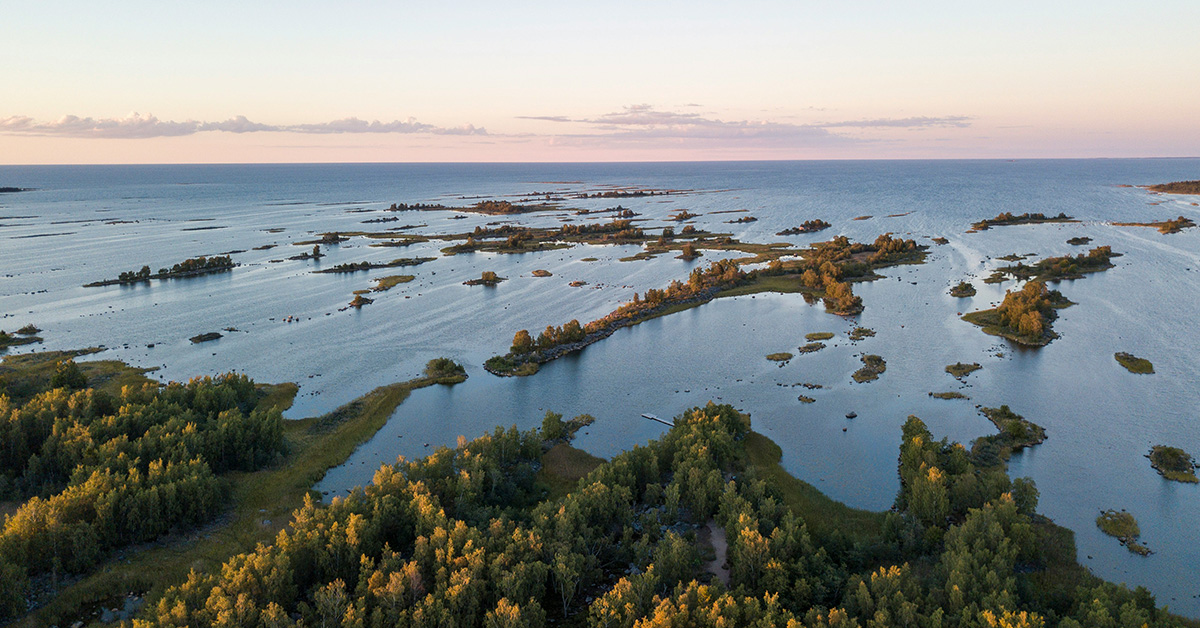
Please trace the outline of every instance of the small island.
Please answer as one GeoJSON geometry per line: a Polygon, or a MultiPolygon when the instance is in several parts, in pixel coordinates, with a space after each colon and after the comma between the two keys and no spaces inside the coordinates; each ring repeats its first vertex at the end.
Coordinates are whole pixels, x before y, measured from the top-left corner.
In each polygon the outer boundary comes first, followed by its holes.
{"type": "Polygon", "coordinates": [[[128,271],[120,273],[117,279],[105,280],[85,284],[84,287],[97,287],[148,282],[152,279],[178,279],[231,271],[236,265],[228,255],[218,255],[218,256],[190,258],[174,265],[170,268],[162,268],[156,273],[152,273],[148,264],[137,271],[128,271]]]}
{"type": "Polygon", "coordinates": [[[531,272],[532,277],[550,277],[554,275],[550,271],[542,269],[538,269],[531,272]]]}
{"type": "Polygon", "coordinates": [[[1012,451],[1016,451],[1039,444],[1045,441],[1046,435],[1044,428],[1015,413],[1006,404],[996,408],[983,407],[979,410],[1000,432],[999,436],[1005,440],[1005,447],[1012,451]]]}
{"type": "Polygon", "coordinates": [[[489,286],[493,287],[497,285],[501,282],[507,280],[507,278],[498,276],[494,271],[483,271],[480,278],[470,280],[463,282],[463,285],[473,286],[478,285],[489,286]]]}
{"type": "Polygon", "coordinates": [[[1070,245],[1077,246],[1087,245],[1092,242],[1092,238],[1084,236],[1077,237],[1072,237],[1065,242],[1070,245]]]}
{"type": "Polygon", "coordinates": [[[795,356],[791,353],[787,352],[780,352],[776,353],[766,354],[766,359],[771,361],[780,362],[786,362],[792,359],[795,356]]]}
{"type": "Polygon", "coordinates": [[[1152,467],[1168,480],[1186,483],[1195,483],[1199,481],[1195,472],[1195,462],[1191,455],[1179,448],[1160,445],[1155,445],[1147,456],[1150,460],[1152,467]]]}
{"type": "Polygon", "coordinates": [[[410,275],[391,275],[375,279],[375,286],[370,290],[373,292],[383,292],[389,290],[397,285],[410,282],[414,280],[416,276],[410,275]]]}
{"type": "Polygon", "coordinates": [[[997,268],[984,283],[1000,283],[1007,277],[1023,280],[1035,280],[1045,282],[1056,282],[1083,278],[1086,274],[1099,272],[1115,267],[1110,260],[1123,254],[1113,252],[1108,245],[1092,248],[1087,254],[1045,258],[1031,265],[1020,262],[1014,265],[997,268]]]}
{"type": "Polygon", "coordinates": [[[959,298],[966,298],[976,296],[976,288],[970,283],[965,281],[961,281],[956,285],[950,288],[949,294],[954,297],[959,298]]]}
{"type": "Polygon", "coordinates": [[[821,350],[827,346],[822,342],[811,342],[801,346],[797,350],[799,353],[804,354],[815,352],[821,350]]]}
{"type": "Polygon", "coordinates": [[[855,327],[848,336],[850,340],[856,342],[866,338],[875,336],[875,332],[873,329],[862,327],[855,327]]]}
{"type": "Polygon", "coordinates": [[[20,192],[29,191],[28,189],[24,188],[4,186],[5,187],[0,187],[0,193],[16,193],[20,192]]]}
{"type": "Polygon", "coordinates": [[[218,332],[207,332],[194,336],[189,339],[193,344],[197,344],[211,341],[219,339],[224,336],[218,332]]]}
{"type": "Polygon", "coordinates": [[[1132,514],[1122,511],[1110,510],[1102,511],[1096,520],[1096,525],[1105,534],[1115,537],[1131,552],[1143,556],[1151,555],[1152,551],[1137,540],[1140,535],[1140,529],[1136,520],[1132,514]]]}
{"type": "Polygon", "coordinates": [[[1002,212],[993,218],[981,220],[972,224],[971,231],[983,231],[993,227],[1032,224],[1055,223],[1073,223],[1079,221],[1061,212],[1056,216],[1047,216],[1041,213],[1026,213],[1015,215],[1009,212],[1002,212]]]}
{"type": "Polygon", "coordinates": [[[811,341],[820,341],[829,340],[833,338],[834,334],[830,332],[813,332],[805,335],[806,340],[811,341]]]}
{"type": "Polygon", "coordinates": [[[803,222],[799,227],[792,227],[776,233],[777,236],[787,236],[814,233],[831,227],[831,224],[821,219],[816,219],[803,222]]]}
{"type": "Polygon", "coordinates": [[[985,333],[1007,338],[1020,344],[1032,346],[1044,346],[1059,336],[1051,330],[1051,324],[1057,316],[1057,310],[1074,304],[1057,291],[1048,289],[1044,282],[1034,280],[1028,283],[1018,292],[1007,291],[1001,305],[996,308],[968,313],[962,316],[963,320],[981,327],[985,333]]]}
{"type": "Polygon", "coordinates": [[[1128,226],[1151,227],[1156,228],[1161,234],[1173,234],[1178,233],[1186,229],[1195,227],[1195,222],[1185,216],[1180,216],[1176,218],[1161,221],[1141,222],[1117,222],[1111,223],[1115,226],[1128,226]]]}
{"type": "Polygon", "coordinates": [[[416,258],[400,258],[384,263],[367,262],[349,263],[340,264],[327,269],[312,271],[316,274],[330,274],[351,273],[375,269],[401,267],[418,265],[432,261],[437,258],[427,257],[418,257],[416,258]]]}
{"type": "Polygon", "coordinates": [[[886,371],[886,362],[881,356],[869,354],[865,354],[860,358],[864,366],[855,372],[852,376],[853,380],[858,383],[864,383],[878,379],[879,375],[886,371]]]}
{"type": "Polygon", "coordinates": [[[1187,181],[1182,181],[1146,186],[1148,190],[1159,193],[1172,194],[1200,195],[1200,180],[1191,180],[1187,181]]]}
{"type": "Polygon", "coordinates": [[[744,216],[733,220],[726,221],[727,224],[740,224],[756,222],[758,219],[753,216],[744,216]]]}
{"type": "Polygon", "coordinates": [[[965,363],[959,362],[945,367],[945,371],[954,377],[961,380],[975,371],[982,369],[981,365],[977,363],[965,363]]]}
{"type": "Polygon", "coordinates": [[[951,391],[949,392],[930,392],[928,396],[935,398],[944,400],[959,399],[970,399],[965,395],[956,391],[951,391]]]}
{"type": "Polygon", "coordinates": [[[357,294],[348,305],[347,309],[351,308],[360,309],[364,306],[373,303],[374,299],[368,298],[361,294],[357,294]]]}
{"type": "Polygon", "coordinates": [[[36,335],[40,330],[30,324],[13,333],[9,333],[0,329],[0,351],[10,347],[42,342],[42,338],[36,335]]]}
{"type": "Polygon", "coordinates": [[[1124,352],[1116,352],[1114,357],[1118,363],[1131,373],[1140,374],[1153,374],[1154,370],[1151,361],[1146,359],[1137,357],[1131,354],[1124,352]]]}

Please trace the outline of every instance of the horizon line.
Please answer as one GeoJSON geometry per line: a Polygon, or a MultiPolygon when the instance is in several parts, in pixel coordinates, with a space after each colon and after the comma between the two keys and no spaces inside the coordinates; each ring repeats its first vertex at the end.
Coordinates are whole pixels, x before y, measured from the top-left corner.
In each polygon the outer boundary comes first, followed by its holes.
{"type": "Polygon", "coordinates": [[[780,159],[702,159],[680,160],[676,159],[616,160],[474,161],[307,161],[281,162],[237,162],[233,161],[189,162],[132,162],[114,163],[92,162],[62,163],[16,163],[0,164],[0,168],[24,167],[121,166],[268,166],[335,165],[543,165],[640,164],[734,163],[868,162],[938,162],[961,161],[999,162],[1034,161],[1089,161],[1112,160],[1200,160],[1200,154],[1179,156],[1061,157],[886,157],[865,158],[843,157],[780,159]]]}

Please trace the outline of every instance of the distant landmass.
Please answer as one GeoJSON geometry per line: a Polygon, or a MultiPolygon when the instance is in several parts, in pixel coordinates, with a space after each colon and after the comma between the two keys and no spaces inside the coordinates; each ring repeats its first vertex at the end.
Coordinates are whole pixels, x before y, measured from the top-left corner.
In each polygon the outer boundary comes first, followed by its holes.
{"type": "Polygon", "coordinates": [[[1192,180],[1188,181],[1181,181],[1148,186],[1148,189],[1155,192],[1175,194],[1200,194],[1200,180],[1192,180]]]}
{"type": "Polygon", "coordinates": [[[15,187],[0,187],[0,193],[15,193],[19,192],[28,191],[28,189],[15,187]]]}

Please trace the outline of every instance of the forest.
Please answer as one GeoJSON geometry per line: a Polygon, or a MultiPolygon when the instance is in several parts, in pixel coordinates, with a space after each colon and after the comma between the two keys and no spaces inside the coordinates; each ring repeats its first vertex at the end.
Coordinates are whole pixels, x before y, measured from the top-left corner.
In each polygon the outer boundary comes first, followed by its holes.
{"type": "Polygon", "coordinates": [[[229,374],[162,386],[144,379],[120,386],[115,392],[92,386],[74,359],[66,357],[51,363],[49,378],[0,377],[0,501],[21,504],[4,520],[0,540],[0,620],[23,613],[31,584],[54,589],[63,576],[87,573],[115,550],[201,524],[222,512],[227,487],[222,474],[256,469],[275,460],[283,448],[281,412],[275,407],[258,408],[262,393],[245,375],[229,374]]]}
{"type": "Polygon", "coordinates": [[[711,404],[686,411],[663,436],[596,467],[565,492],[552,491],[545,480],[547,452],[563,447],[590,416],[566,422],[549,412],[539,430],[502,429],[419,460],[380,466],[373,483],[323,506],[310,498],[273,542],[232,558],[218,572],[195,572],[146,610],[134,626],[303,626],[662,627],[687,626],[887,627],[1187,626],[1191,624],[1158,608],[1150,593],[1102,582],[1074,563],[1072,536],[1036,513],[1037,490],[1029,479],[1009,480],[1004,464],[1011,437],[1004,433],[978,441],[973,448],[934,439],[920,418],[910,417],[902,430],[898,469],[902,484],[893,509],[865,527],[837,521],[807,521],[752,451],[763,438],[751,432],[750,418],[730,406],[711,404]]]}

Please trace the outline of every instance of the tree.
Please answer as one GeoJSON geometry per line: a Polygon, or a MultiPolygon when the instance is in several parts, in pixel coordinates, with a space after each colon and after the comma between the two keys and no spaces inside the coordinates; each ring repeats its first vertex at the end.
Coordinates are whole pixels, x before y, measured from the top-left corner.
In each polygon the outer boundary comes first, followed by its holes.
{"type": "Polygon", "coordinates": [[[78,366],[73,360],[68,359],[58,362],[55,372],[51,379],[51,387],[56,388],[81,389],[87,386],[86,377],[83,375],[78,366]]]}
{"type": "Polygon", "coordinates": [[[534,341],[527,330],[520,330],[515,334],[511,349],[512,354],[525,354],[531,352],[534,348],[534,341]]]}
{"type": "Polygon", "coordinates": [[[562,415],[551,411],[547,411],[542,424],[541,434],[543,439],[547,441],[554,441],[562,438],[566,435],[564,422],[562,420],[562,415]]]}

